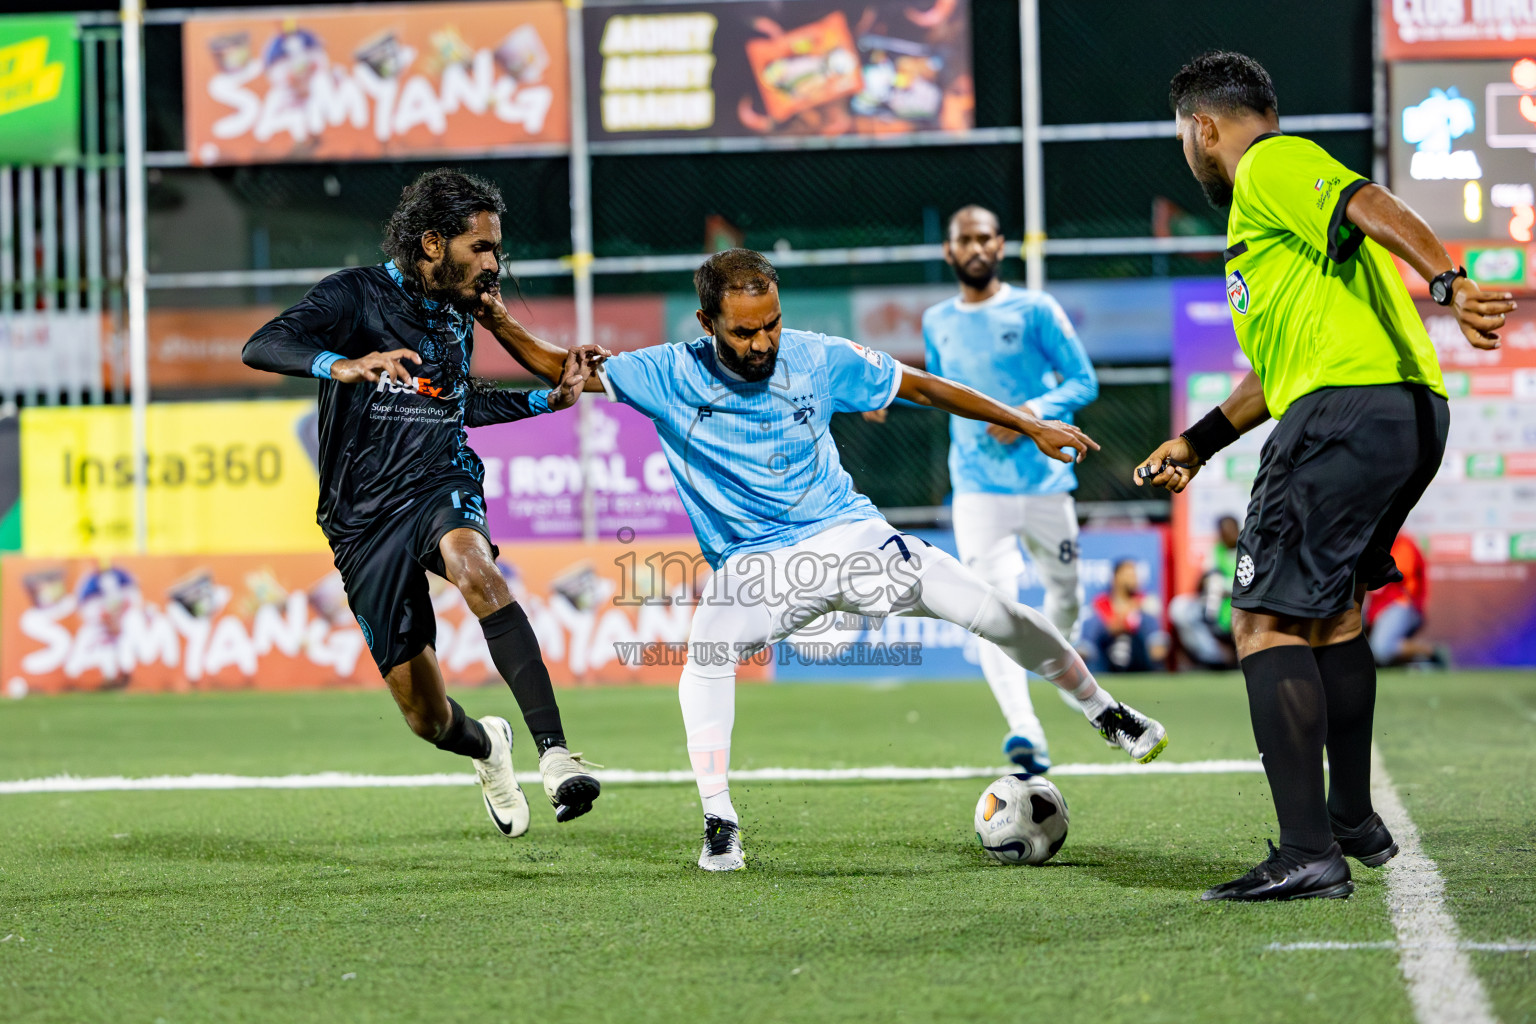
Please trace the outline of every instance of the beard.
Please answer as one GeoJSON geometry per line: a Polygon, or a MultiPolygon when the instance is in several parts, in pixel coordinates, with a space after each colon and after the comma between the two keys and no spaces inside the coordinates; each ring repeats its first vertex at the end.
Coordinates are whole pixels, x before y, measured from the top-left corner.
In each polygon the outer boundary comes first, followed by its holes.
{"type": "Polygon", "coordinates": [[[752,352],[745,358],[738,357],[729,345],[716,340],[716,353],[722,365],[748,382],[761,382],[771,377],[775,371],[778,352],[776,348],[759,357],[754,358],[752,352]]]}
{"type": "Polygon", "coordinates": [[[482,294],[494,294],[499,289],[499,275],[493,271],[484,271],[473,277],[473,290],[471,294],[465,295],[462,284],[468,275],[469,264],[454,261],[445,255],[440,261],[430,267],[425,285],[427,298],[448,304],[462,313],[472,314],[480,308],[482,294]]]}
{"type": "Polygon", "coordinates": [[[953,264],[952,269],[958,281],[967,287],[979,290],[985,290],[997,278],[997,264],[974,260],[965,265],[953,264]],[[985,270],[978,273],[968,269],[981,264],[985,264],[985,270]]]}
{"type": "Polygon", "coordinates": [[[1210,206],[1219,212],[1228,208],[1232,204],[1234,185],[1222,178],[1215,161],[1208,158],[1204,150],[1196,139],[1195,146],[1195,156],[1200,169],[1195,171],[1195,176],[1210,206]]]}

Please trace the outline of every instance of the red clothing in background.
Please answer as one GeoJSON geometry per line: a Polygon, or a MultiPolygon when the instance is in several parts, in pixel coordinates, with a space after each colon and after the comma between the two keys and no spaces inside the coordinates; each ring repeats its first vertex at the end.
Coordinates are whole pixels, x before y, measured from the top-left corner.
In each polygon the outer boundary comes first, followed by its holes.
{"type": "Polygon", "coordinates": [[[1371,626],[1380,610],[1392,604],[1407,601],[1422,616],[1427,598],[1427,581],[1426,564],[1422,551],[1407,533],[1402,533],[1396,539],[1390,552],[1404,578],[1402,583],[1391,583],[1375,591],[1369,596],[1365,613],[1367,628],[1371,626]]]}

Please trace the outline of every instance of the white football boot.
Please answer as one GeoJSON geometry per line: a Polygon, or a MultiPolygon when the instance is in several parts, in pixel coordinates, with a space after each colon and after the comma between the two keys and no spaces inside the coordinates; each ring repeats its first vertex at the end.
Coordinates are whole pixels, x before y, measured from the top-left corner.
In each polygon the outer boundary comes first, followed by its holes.
{"type": "Polygon", "coordinates": [[[540,768],[544,790],[556,812],[556,822],[567,822],[590,811],[601,790],[600,782],[587,769],[598,766],[584,762],[580,753],[573,754],[564,746],[551,746],[540,756],[540,768]]]}
{"type": "Polygon", "coordinates": [[[486,759],[472,759],[482,789],[485,805],[491,819],[504,836],[517,837],[527,832],[530,825],[530,808],[514,774],[511,755],[513,735],[511,726],[505,719],[495,716],[487,716],[479,720],[491,741],[491,752],[486,759]]]}
{"type": "Polygon", "coordinates": [[[702,848],[698,863],[699,867],[707,871],[724,872],[741,870],[746,868],[738,823],[713,815],[705,815],[705,828],[702,848]]]}
{"type": "Polygon", "coordinates": [[[1166,731],[1160,723],[1121,703],[1109,708],[1091,722],[1109,746],[1122,748],[1137,762],[1145,764],[1153,760],[1164,750],[1168,741],[1166,731]]]}

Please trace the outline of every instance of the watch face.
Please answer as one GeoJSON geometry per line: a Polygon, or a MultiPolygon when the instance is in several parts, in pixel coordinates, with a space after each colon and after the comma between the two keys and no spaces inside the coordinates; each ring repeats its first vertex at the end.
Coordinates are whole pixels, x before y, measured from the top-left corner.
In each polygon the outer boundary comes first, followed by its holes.
{"type": "Polygon", "coordinates": [[[1430,289],[1432,299],[1437,303],[1442,305],[1446,304],[1447,299],[1449,295],[1449,284],[1442,278],[1437,278],[1431,282],[1430,289]]]}

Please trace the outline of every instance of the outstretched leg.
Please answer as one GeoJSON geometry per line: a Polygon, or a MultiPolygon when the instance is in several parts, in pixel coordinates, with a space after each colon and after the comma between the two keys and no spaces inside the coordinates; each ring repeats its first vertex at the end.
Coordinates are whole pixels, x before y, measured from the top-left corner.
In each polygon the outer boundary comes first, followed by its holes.
{"type": "Polygon", "coordinates": [[[930,560],[916,588],[901,601],[917,613],[951,621],[992,642],[1018,664],[1039,675],[1073,697],[1078,707],[1111,745],[1119,746],[1135,759],[1144,763],[1154,759],[1166,747],[1166,732],[1160,724],[1119,703],[1092,677],[1079,654],[1041,614],[999,593],[953,559],[929,551],[930,560]]]}

